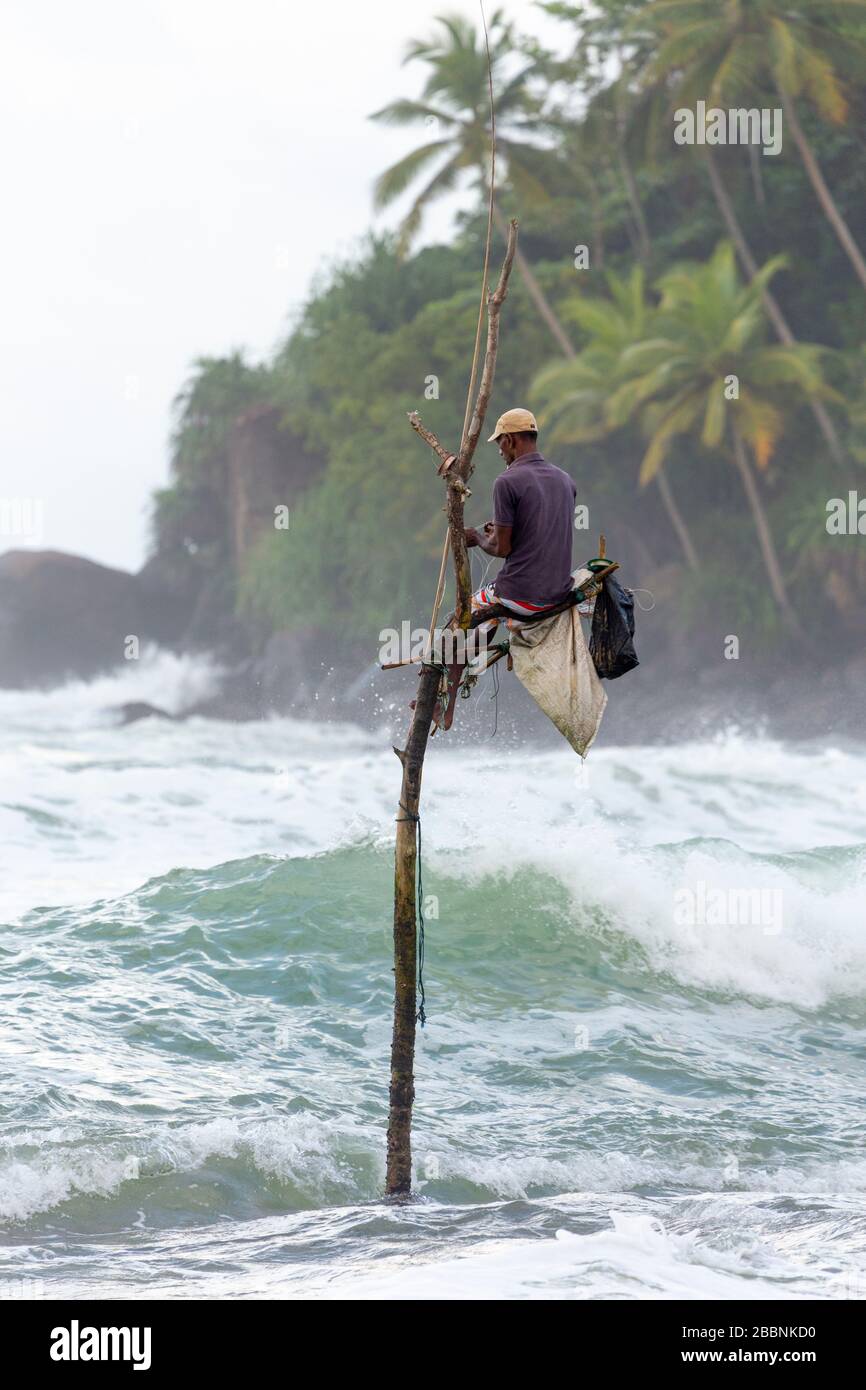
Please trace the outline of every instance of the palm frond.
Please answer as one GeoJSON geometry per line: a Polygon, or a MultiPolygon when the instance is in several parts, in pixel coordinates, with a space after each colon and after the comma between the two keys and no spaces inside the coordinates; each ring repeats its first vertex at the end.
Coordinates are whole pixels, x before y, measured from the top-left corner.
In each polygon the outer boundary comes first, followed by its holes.
{"type": "Polygon", "coordinates": [[[450,149],[450,142],[446,140],[438,140],[412,151],[381,174],[374,184],[373,196],[374,206],[377,210],[383,209],[400,196],[421,172],[439,155],[450,149]]]}

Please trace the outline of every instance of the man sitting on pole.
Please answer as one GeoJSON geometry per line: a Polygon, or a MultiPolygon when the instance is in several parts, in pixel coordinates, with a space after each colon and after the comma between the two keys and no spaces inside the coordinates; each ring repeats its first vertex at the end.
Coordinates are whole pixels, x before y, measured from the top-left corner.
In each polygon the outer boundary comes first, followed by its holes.
{"type": "Polygon", "coordinates": [[[506,469],[495,479],[493,497],[494,518],[481,529],[466,527],[466,546],[477,546],[492,557],[506,559],[493,583],[486,584],[473,595],[473,609],[497,603],[519,614],[537,613],[565,601],[572,589],[572,543],[576,484],[566,472],[545,460],[537,448],[538,427],[534,415],[524,408],[514,408],[501,415],[488,442],[497,442],[506,469]]]}

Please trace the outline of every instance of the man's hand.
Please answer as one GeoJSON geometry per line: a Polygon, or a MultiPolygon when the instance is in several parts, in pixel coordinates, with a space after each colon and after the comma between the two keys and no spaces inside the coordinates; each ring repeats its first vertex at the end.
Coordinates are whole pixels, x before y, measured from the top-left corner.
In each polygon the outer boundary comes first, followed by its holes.
{"type": "Polygon", "coordinates": [[[478,546],[487,554],[495,558],[506,558],[511,551],[511,539],[512,527],[499,525],[489,520],[480,532],[475,528],[466,528],[467,546],[478,546]]]}
{"type": "Polygon", "coordinates": [[[478,543],[486,555],[492,555],[494,560],[505,560],[506,555],[512,554],[512,528],[508,525],[499,525],[492,521],[484,521],[484,531],[477,531],[478,543]]]}
{"type": "Polygon", "coordinates": [[[472,527],[466,527],[465,531],[467,547],[479,546],[484,549],[494,536],[494,523],[488,520],[480,531],[476,528],[472,527]]]}

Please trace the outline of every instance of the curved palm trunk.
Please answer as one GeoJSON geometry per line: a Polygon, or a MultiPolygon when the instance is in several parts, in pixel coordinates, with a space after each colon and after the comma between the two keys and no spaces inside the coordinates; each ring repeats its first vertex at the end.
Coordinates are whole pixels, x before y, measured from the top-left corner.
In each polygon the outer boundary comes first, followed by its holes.
{"type": "Polygon", "coordinates": [[[779,93],[785,120],[790,126],[808,176],[824,212],[864,288],[866,288],[866,262],[824,179],[822,171],[800,124],[795,104],[779,86],[779,93]]]}
{"type": "Polygon", "coordinates": [[[678,507],[663,467],[656,474],[656,479],[666,511],[684,552],[688,564],[691,569],[697,570],[699,566],[697,555],[686,524],[678,507]]]}
{"type": "MultiPolygon", "coordinates": [[[[576,350],[561,325],[525,257],[518,251],[514,259],[532,300],[567,359],[572,360],[577,356],[576,350]]],[[[696,570],[698,566],[697,555],[686,524],[674,498],[669,482],[662,469],[656,477],[666,511],[672,526],[679,540],[689,566],[696,570]]],[[[493,213],[497,227],[503,235],[507,236],[508,224],[494,200],[493,213]]]]}
{"type": "MultiPolygon", "coordinates": [[[[626,149],[626,132],[628,123],[627,110],[629,103],[627,87],[623,82],[618,82],[614,91],[614,115],[616,130],[617,157],[622,175],[628,203],[635,223],[637,236],[637,255],[643,263],[649,262],[651,251],[650,235],[640,199],[635,176],[626,149]]],[[[624,72],[624,61],[621,47],[617,46],[616,55],[621,74],[624,72]]]]}
{"type": "Polygon", "coordinates": [[[590,176],[589,182],[592,228],[595,256],[595,265],[597,269],[602,269],[604,264],[605,250],[605,238],[604,220],[601,201],[595,180],[590,176]]]}
{"type": "MultiPolygon", "coordinates": [[[[722,179],[714,155],[709,147],[705,147],[704,152],[709,177],[716,201],[746,274],[752,279],[756,276],[758,268],[722,179]]],[[[809,405],[821,433],[835,461],[841,464],[844,460],[843,451],[833,423],[823,403],[817,400],[810,400],[809,405]]],[[[787,346],[795,345],[797,341],[778,303],[766,285],[761,291],[762,301],[779,340],[787,346]]]]}
{"type": "Polygon", "coordinates": [[[648,262],[651,252],[651,245],[647,222],[642,207],[633,170],[621,142],[618,151],[618,159],[628,202],[636,226],[638,258],[644,263],[648,262]]]}
{"type": "Polygon", "coordinates": [[[751,178],[756,202],[762,209],[766,207],[766,197],[762,173],[761,157],[758,153],[758,147],[751,143],[746,146],[748,154],[751,178]]]}
{"type": "MultiPolygon", "coordinates": [[[[539,282],[522,252],[518,250],[516,254],[516,263],[527,290],[537,310],[566,358],[573,359],[578,354],[553,310],[539,282]]],[[[498,230],[507,239],[509,224],[494,201],[493,214],[498,230]]]]}
{"type": "Polygon", "coordinates": [[[769,525],[753,471],[749,463],[741,433],[736,423],[732,424],[734,462],[740,474],[753,517],[762,556],[772,591],[788,627],[794,632],[801,633],[800,624],[791,605],[769,525]]]}

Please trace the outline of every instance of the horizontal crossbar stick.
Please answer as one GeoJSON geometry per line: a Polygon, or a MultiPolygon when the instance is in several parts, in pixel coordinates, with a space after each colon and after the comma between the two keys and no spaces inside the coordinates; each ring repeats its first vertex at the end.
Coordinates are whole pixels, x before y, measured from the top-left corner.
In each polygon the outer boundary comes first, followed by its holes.
{"type": "Polygon", "coordinates": [[[595,583],[600,582],[620,567],[617,562],[613,562],[604,569],[599,571],[572,592],[574,593],[560,604],[535,614],[524,615],[507,608],[503,605],[494,603],[473,613],[469,625],[470,629],[476,627],[491,618],[504,618],[517,619],[523,625],[535,623],[564,612],[581,601],[577,594],[595,583]]]}
{"type": "MultiPolygon", "coordinates": [[[[472,629],[493,618],[516,618],[524,625],[541,621],[564,612],[582,600],[576,595],[591,584],[599,583],[620,566],[616,561],[592,575],[592,580],[586,580],[569,598],[558,605],[535,614],[525,615],[520,614],[499,604],[492,604],[478,610],[473,614],[469,625],[472,629]]],[[[426,659],[421,657],[381,664],[380,669],[385,670],[396,669],[421,662],[426,659]]]]}

